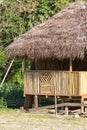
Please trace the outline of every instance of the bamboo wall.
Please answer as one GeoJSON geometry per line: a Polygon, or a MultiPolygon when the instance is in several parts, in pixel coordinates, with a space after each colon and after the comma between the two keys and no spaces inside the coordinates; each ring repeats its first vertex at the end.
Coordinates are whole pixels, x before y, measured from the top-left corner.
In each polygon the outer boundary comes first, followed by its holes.
{"type": "Polygon", "coordinates": [[[79,72],[79,82],[80,90],[80,94],[87,94],[87,72],[79,72]]]}
{"type": "Polygon", "coordinates": [[[27,94],[54,94],[54,91],[56,87],[56,93],[59,95],[72,95],[70,94],[74,95],[87,94],[87,72],[71,72],[71,73],[67,71],[29,71],[31,72],[26,72],[25,75],[25,86],[24,93],[27,94]]]}

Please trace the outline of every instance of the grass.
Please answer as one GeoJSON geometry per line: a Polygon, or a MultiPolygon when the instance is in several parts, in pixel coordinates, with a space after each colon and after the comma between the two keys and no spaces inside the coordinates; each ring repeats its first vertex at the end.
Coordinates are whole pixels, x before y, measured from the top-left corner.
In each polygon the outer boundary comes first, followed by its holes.
{"type": "Polygon", "coordinates": [[[3,130],[16,130],[14,129],[21,130],[42,130],[40,129],[45,130],[45,129],[48,130],[55,130],[59,129],[63,130],[61,129],[67,130],[87,130],[87,119],[85,118],[77,118],[69,116],[63,116],[57,115],[56,118],[54,114],[39,114],[31,113],[27,112],[29,113],[22,112],[18,109],[14,109],[4,108],[2,109],[0,109],[0,130],[2,129],[3,130]],[[80,128],[81,126],[81,129],[80,128]]]}
{"type": "Polygon", "coordinates": [[[15,111],[14,109],[4,108],[0,108],[0,114],[5,113],[11,113],[15,111]]]}

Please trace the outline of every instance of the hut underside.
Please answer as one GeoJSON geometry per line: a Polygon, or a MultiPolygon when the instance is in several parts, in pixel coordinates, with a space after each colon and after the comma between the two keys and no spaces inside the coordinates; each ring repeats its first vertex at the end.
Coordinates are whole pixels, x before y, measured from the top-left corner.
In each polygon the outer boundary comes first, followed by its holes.
{"type": "Polygon", "coordinates": [[[57,60],[58,59],[52,60],[46,59],[48,60],[36,60],[31,63],[31,69],[29,72],[26,68],[25,70],[24,77],[24,94],[26,98],[25,107],[26,108],[32,107],[32,97],[34,97],[35,108],[37,109],[38,105],[38,98],[43,97],[47,97],[45,98],[51,97],[55,99],[57,107],[68,106],[77,106],[81,107],[82,113],[84,110],[84,106],[87,106],[87,105],[85,102],[87,98],[87,70],[86,65],[87,67],[87,62],[85,61],[78,60],[70,61],[66,59],[61,61],[57,60]],[[75,100],[73,101],[79,100],[82,102],[80,103],[69,103],[71,100],[75,100]],[[61,106],[59,103],[57,106],[57,101],[60,100],[61,100],[61,106]],[[63,103],[67,100],[68,100],[68,103],[63,103]]]}

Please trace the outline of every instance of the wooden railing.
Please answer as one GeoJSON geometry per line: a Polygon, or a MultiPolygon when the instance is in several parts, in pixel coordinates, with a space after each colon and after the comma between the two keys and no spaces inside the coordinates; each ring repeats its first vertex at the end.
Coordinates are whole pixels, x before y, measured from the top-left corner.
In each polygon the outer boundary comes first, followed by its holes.
{"type": "Polygon", "coordinates": [[[54,94],[55,88],[56,90],[56,94],[61,95],[73,95],[86,94],[87,92],[87,83],[86,78],[87,72],[81,72],[77,71],[77,72],[72,71],[74,72],[64,71],[28,71],[30,72],[25,72],[25,85],[24,90],[25,94],[32,94],[30,93],[36,94],[34,93],[39,94],[54,94]]]}

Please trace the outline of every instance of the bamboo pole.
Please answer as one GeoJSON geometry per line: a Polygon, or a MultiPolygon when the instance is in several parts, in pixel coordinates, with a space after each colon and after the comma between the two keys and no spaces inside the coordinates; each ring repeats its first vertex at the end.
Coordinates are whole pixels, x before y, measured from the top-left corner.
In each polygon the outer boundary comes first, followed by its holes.
{"type": "Polygon", "coordinates": [[[35,102],[35,108],[37,111],[38,107],[38,97],[35,93],[35,100],[34,98],[35,102]]]}
{"type": "Polygon", "coordinates": [[[22,72],[25,73],[26,69],[26,59],[24,57],[22,64],[22,72]]]}
{"type": "Polygon", "coordinates": [[[81,112],[84,113],[84,99],[85,98],[81,97],[81,112]]]}
{"type": "Polygon", "coordinates": [[[7,76],[13,64],[14,60],[15,59],[13,59],[10,64],[4,77],[1,83],[0,87],[2,87],[3,83],[4,83],[7,76]]]}
{"type": "Polygon", "coordinates": [[[72,57],[70,55],[70,69],[69,67],[70,73],[70,94],[72,94],[72,57]]]}
{"type": "Polygon", "coordinates": [[[65,106],[65,115],[68,115],[68,106],[65,106]]]}
{"type": "Polygon", "coordinates": [[[72,57],[70,55],[70,72],[72,72],[72,57]]]}
{"type": "Polygon", "coordinates": [[[55,115],[57,115],[57,102],[56,91],[56,84],[55,86],[55,115]]]}
{"type": "Polygon", "coordinates": [[[26,90],[26,72],[25,74],[26,68],[26,59],[24,57],[22,64],[22,71],[24,78],[24,96],[25,98],[26,90]]]}

